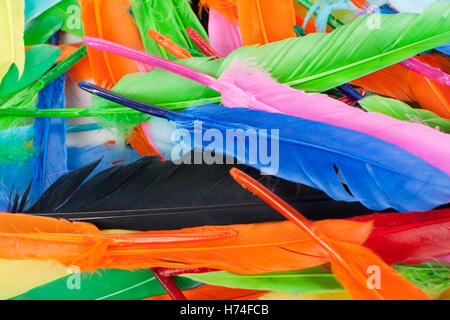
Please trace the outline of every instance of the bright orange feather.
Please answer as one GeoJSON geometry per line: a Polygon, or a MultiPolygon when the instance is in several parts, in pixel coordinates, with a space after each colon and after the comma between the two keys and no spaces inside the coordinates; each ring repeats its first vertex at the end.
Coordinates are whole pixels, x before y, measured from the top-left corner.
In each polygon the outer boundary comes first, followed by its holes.
{"type": "MultiPolygon", "coordinates": [[[[201,286],[187,290],[183,290],[183,294],[185,295],[188,300],[256,300],[261,297],[267,293],[266,291],[251,290],[241,289],[236,289],[217,286],[209,285],[203,285],[201,286]]],[[[143,299],[145,300],[172,300],[169,295],[161,295],[143,299]]]]}
{"type": "MultiPolygon", "coordinates": [[[[113,41],[138,50],[144,50],[141,38],[135,22],[128,11],[130,7],[130,0],[80,0],[83,25],[85,35],[113,41]]],[[[88,47],[88,54],[95,82],[100,86],[107,88],[113,87],[122,77],[128,74],[140,72],[139,65],[135,61],[88,47]]],[[[158,154],[147,140],[144,135],[141,128],[137,127],[128,140],[135,150],[137,150],[142,156],[158,154]]]]}
{"type": "Polygon", "coordinates": [[[260,183],[240,170],[233,168],[230,172],[234,179],[244,187],[259,197],[281,214],[293,222],[301,231],[305,233],[326,251],[331,263],[332,270],[336,277],[343,286],[354,299],[363,300],[386,300],[404,300],[408,299],[415,300],[426,300],[430,298],[417,287],[405,279],[368,249],[359,244],[350,243],[335,238],[331,235],[327,235],[314,224],[308,220],[296,210],[260,183]]]}
{"type": "MultiPolygon", "coordinates": [[[[55,260],[66,266],[76,265],[83,271],[90,271],[100,268],[134,269],[158,267],[175,268],[198,268],[205,267],[243,274],[250,274],[301,269],[323,264],[329,261],[325,251],[290,221],[271,223],[209,227],[201,227],[170,231],[151,231],[139,233],[103,235],[95,226],[84,223],[75,223],[51,218],[14,214],[0,214],[0,259],[19,260],[55,260]]],[[[364,243],[372,230],[372,222],[365,223],[342,220],[324,220],[313,224],[324,233],[337,239],[360,244],[364,243]]]]}
{"type": "Polygon", "coordinates": [[[292,0],[237,0],[238,21],[244,46],[245,45],[265,44],[293,37],[297,37],[293,29],[296,23],[295,13],[292,0]]]}
{"type": "MultiPolygon", "coordinates": [[[[431,111],[445,118],[450,119],[450,91],[447,86],[427,78],[404,67],[397,64],[378,71],[361,78],[352,81],[351,83],[381,95],[388,96],[406,102],[415,102],[423,108],[431,111]]],[[[427,55],[415,57],[420,61],[429,64],[430,66],[439,68],[443,71],[449,73],[449,63],[448,58],[444,58],[439,55],[427,55]]]]}

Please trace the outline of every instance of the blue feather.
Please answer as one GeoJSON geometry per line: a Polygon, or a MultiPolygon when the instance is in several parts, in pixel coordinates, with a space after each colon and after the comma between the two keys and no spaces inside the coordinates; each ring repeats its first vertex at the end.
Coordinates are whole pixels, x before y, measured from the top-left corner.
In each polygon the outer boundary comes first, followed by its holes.
{"type": "MultiPolygon", "coordinates": [[[[369,208],[376,210],[391,208],[404,212],[429,210],[450,201],[450,176],[422,159],[392,144],[366,134],[320,122],[279,114],[247,109],[228,108],[215,105],[205,105],[186,109],[180,114],[117,95],[88,83],[78,83],[82,89],[102,97],[151,115],[174,121],[179,129],[183,129],[190,133],[191,141],[186,143],[192,148],[208,149],[211,142],[194,138],[200,132],[201,138],[207,129],[214,129],[222,134],[223,141],[215,143],[213,151],[235,157],[242,163],[258,169],[262,172],[278,176],[284,179],[320,189],[336,200],[351,201],[359,201],[369,208]],[[268,140],[275,137],[270,133],[272,129],[279,129],[279,152],[270,156],[278,156],[279,161],[278,172],[266,172],[272,166],[263,162],[260,155],[261,148],[258,143],[254,155],[249,148],[251,140],[259,141],[268,135],[268,140]],[[226,143],[227,130],[252,129],[257,131],[249,134],[246,140],[243,132],[234,132],[239,136],[244,138],[245,143],[235,138],[231,145],[226,143]],[[195,120],[201,121],[202,128],[195,127],[195,120]],[[240,147],[245,147],[242,153],[237,152],[240,147]],[[258,130],[266,128],[267,134],[258,130]]],[[[267,150],[272,146],[269,140],[267,150]]]]}
{"type": "Polygon", "coordinates": [[[27,23],[37,17],[45,11],[62,1],[63,0],[25,0],[25,22],[27,23]]]}
{"type": "MultiPolygon", "coordinates": [[[[66,122],[65,118],[36,118],[34,125],[34,130],[35,136],[33,142],[34,149],[37,155],[32,160],[32,166],[34,174],[32,181],[32,193],[33,197],[38,197],[52,184],[61,176],[67,172],[66,122]]],[[[65,85],[65,77],[62,76],[50,84],[39,93],[38,109],[65,108],[65,103],[64,89],[65,85]]]]}
{"type": "Polygon", "coordinates": [[[437,50],[438,50],[438,51],[450,56],[450,43],[447,44],[443,46],[441,46],[435,49],[437,50]]]}

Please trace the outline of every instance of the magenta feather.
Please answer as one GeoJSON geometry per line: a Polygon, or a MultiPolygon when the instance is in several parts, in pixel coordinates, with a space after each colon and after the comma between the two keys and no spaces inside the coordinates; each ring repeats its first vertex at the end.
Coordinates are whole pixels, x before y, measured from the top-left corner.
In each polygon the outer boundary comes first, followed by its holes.
{"type": "Polygon", "coordinates": [[[399,63],[401,65],[409,69],[430,79],[438,82],[445,85],[450,86],[450,76],[446,73],[438,68],[432,67],[425,63],[421,62],[414,58],[411,58],[406,60],[399,63]]]}
{"type": "Polygon", "coordinates": [[[221,57],[226,57],[233,51],[243,46],[242,40],[238,26],[226,18],[218,12],[212,8],[210,8],[208,31],[209,31],[209,37],[211,46],[218,52],[221,57]]]}

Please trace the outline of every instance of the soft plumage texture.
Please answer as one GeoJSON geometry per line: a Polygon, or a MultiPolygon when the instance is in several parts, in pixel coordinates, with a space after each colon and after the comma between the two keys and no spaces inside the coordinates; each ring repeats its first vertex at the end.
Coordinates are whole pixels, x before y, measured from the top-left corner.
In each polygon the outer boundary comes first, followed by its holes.
{"type": "MultiPolygon", "coordinates": [[[[128,10],[130,6],[128,0],[81,0],[80,0],[84,31],[86,35],[117,41],[139,50],[143,50],[142,42],[139,33],[131,16],[128,10]],[[120,28],[115,27],[118,21],[120,21],[120,28]]],[[[95,80],[98,84],[107,87],[111,87],[117,83],[124,75],[141,71],[135,62],[113,55],[109,54],[93,49],[89,49],[88,53],[95,80]]]]}
{"type": "MultiPolygon", "coordinates": [[[[177,165],[170,161],[162,161],[155,157],[147,157],[130,164],[121,164],[93,176],[91,172],[93,166],[78,169],[64,176],[41,197],[26,213],[65,218],[74,221],[84,221],[92,223],[103,229],[162,230],[211,225],[247,224],[261,222],[285,220],[278,214],[250,193],[242,190],[227,173],[233,167],[241,168],[278,193],[296,208],[312,219],[339,218],[371,213],[358,203],[349,203],[333,201],[320,191],[270,176],[260,176],[259,172],[243,165],[225,164],[225,158],[221,160],[224,164],[185,164],[177,165]]],[[[184,160],[202,157],[200,152],[185,155],[184,160]]]]}
{"type": "Polygon", "coordinates": [[[136,18],[146,51],[153,54],[166,58],[174,59],[174,56],[152,40],[147,33],[149,29],[153,29],[163,34],[164,36],[169,35],[172,41],[185,49],[196,49],[194,43],[190,40],[185,31],[187,27],[194,28],[203,38],[208,39],[208,35],[192,10],[187,0],[169,0],[161,1],[139,0],[131,0],[132,4],[133,12],[136,18]]]}
{"type": "Polygon", "coordinates": [[[27,23],[37,17],[42,13],[60,2],[62,1],[60,0],[26,0],[25,3],[25,19],[27,23]]]}
{"type": "Polygon", "coordinates": [[[0,299],[5,300],[25,293],[34,288],[39,287],[58,279],[67,276],[70,272],[68,268],[56,262],[52,261],[15,260],[0,260],[0,299]]]}
{"type": "MultiPolygon", "coordinates": [[[[91,273],[77,273],[65,276],[43,285],[32,288],[29,291],[19,295],[11,296],[12,300],[137,300],[146,298],[157,295],[163,295],[165,291],[154,277],[150,270],[136,270],[132,271],[115,269],[109,269],[105,270],[101,270],[91,273]],[[68,287],[68,284],[76,287],[74,288],[68,287]],[[76,285],[80,286],[78,289],[76,285]]],[[[198,285],[196,282],[187,279],[175,278],[174,281],[180,289],[189,289],[198,285]]],[[[31,261],[30,266],[34,263],[36,262],[31,261]]]]}
{"type": "MultiPolygon", "coordinates": [[[[361,17],[349,25],[340,28],[329,34],[311,34],[304,37],[289,39],[257,47],[251,46],[240,48],[231,53],[226,59],[200,63],[187,61],[180,62],[217,78],[234,59],[255,58],[255,63],[268,70],[274,78],[295,88],[310,91],[320,91],[327,90],[398,62],[448,41],[448,33],[445,24],[449,22],[443,18],[441,12],[446,10],[448,3],[441,3],[429,7],[423,14],[385,15],[381,17],[381,28],[368,31],[366,17],[361,17]],[[402,36],[403,30],[397,25],[404,25],[405,32],[402,36]],[[419,34],[410,30],[425,30],[419,34]],[[345,45],[349,50],[340,50],[345,45]],[[347,42],[351,39],[352,45],[347,42]]],[[[198,99],[205,98],[207,102],[218,102],[220,98],[219,94],[191,81],[159,70],[148,74],[136,74],[124,78],[112,91],[140,101],[179,110],[189,106],[198,99]],[[175,82],[176,86],[168,85],[175,82]]],[[[95,99],[93,106],[102,108],[118,105],[95,99]]]]}
{"type": "MultiPolygon", "coordinates": [[[[120,234],[104,235],[94,226],[89,224],[20,214],[0,214],[0,243],[0,259],[16,260],[20,259],[45,260],[55,260],[66,266],[77,265],[81,271],[92,271],[99,268],[135,269],[156,267],[183,268],[207,267],[245,274],[260,273],[311,267],[326,263],[328,261],[322,249],[309,239],[307,235],[290,222],[265,223],[261,224],[190,228],[174,231],[151,231],[133,234],[120,234]]],[[[371,232],[372,224],[338,220],[325,220],[313,223],[316,227],[329,236],[352,243],[363,243],[371,232]]]]}
{"type": "Polygon", "coordinates": [[[375,95],[370,95],[358,101],[358,102],[366,111],[382,113],[396,119],[410,122],[421,123],[430,127],[448,134],[450,131],[450,120],[448,119],[442,118],[430,111],[411,107],[407,104],[398,100],[375,95]]]}
{"type": "MultiPolygon", "coordinates": [[[[233,289],[215,286],[207,285],[203,285],[196,288],[185,290],[184,289],[183,293],[188,300],[256,300],[262,296],[267,293],[265,291],[253,290],[237,289],[233,289]]],[[[173,300],[167,295],[160,295],[144,300],[173,300]]]]}
{"type": "Polygon", "coordinates": [[[295,14],[292,0],[280,0],[276,1],[268,0],[237,0],[238,23],[241,32],[242,40],[244,45],[260,45],[285,39],[296,36],[293,28],[295,24],[295,14]]]}
{"type": "Polygon", "coordinates": [[[24,9],[25,9],[24,0],[2,0],[0,3],[0,15],[1,27],[0,46],[2,49],[0,56],[0,79],[2,79],[12,64],[15,63],[19,71],[20,76],[24,70],[25,57],[23,35],[25,26],[24,9]]]}
{"type": "MultiPolygon", "coordinates": [[[[192,133],[194,126],[194,120],[202,121],[202,131],[211,128],[217,129],[224,134],[226,129],[279,129],[279,170],[273,174],[287,180],[305,184],[323,190],[332,198],[347,201],[360,201],[369,208],[379,210],[391,207],[401,211],[420,211],[432,209],[437,206],[448,203],[450,198],[449,189],[450,178],[447,172],[434,167],[422,159],[392,144],[367,134],[321,122],[261,111],[245,109],[230,109],[218,106],[206,105],[187,109],[182,113],[187,119],[173,117],[179,128],[186,129],[192,133]],[[349,187],[349,193],[343,186],[349,187]]],[[[236,141],[229,146],[222,143],[214,143],[214,151],[236,157],[241,162],[257,168],[263,172],[273,171],[268,164],[264,164],[254,157],[250,160],[244,153],[237,154],[236,141]]],[[[419,124],[410,124],[418,126],[420,130],[427,129],[436,134],[444,134],[419,124]]],[[[195,148],[205,148],[209,143],[196,141],[195,148]]],[[[247,135],[258,137],[258,131],[251,132],[247,135]]],[[[448,161],[440,163],[445,167],[448,161]]],[[[248,148],[247,141],[244,148],[248,148]]]]}
{"type": "Polygon", "coordinates": [[[218,52],[221,57],[225,57],[233,51],[243,46],[243,45],[239,29],[237,25],[226,18],[220,13],[214,9],[211,8],[209,11],[209,22],[208,29],[211,46],[218,52]]]}
{"type": "MultiPolygon", "coordinates": [[[[36,118],[34,125],[34,132],[33,147],[36,155],[32,160],[31,164],[33,172],[32,187],[32,194],[37,198],[62,175],[68,170],[67,165],[66,128],[66,122],[64,118],[36,118]]],[[[61,108],[65,108],[65,97],[64,93],[65,85],[65,76],[62,76],[52,83],[40,92],[37,108],[42,109],[61,108]]]]}
{"type": "Polygon", "coordinates": [[[357,221],[374,221],[374,230],[368,239],[365,243],[367,247],[378,253],[383,260],[390,264],[397,263],[419,264],[442,257],[449,252],[450,235],[448,231],[450,224],[450,209],[444,209],[422,213],[409,213],[408,215],[398,214],[380,214],[353,218],[357,221]]]}

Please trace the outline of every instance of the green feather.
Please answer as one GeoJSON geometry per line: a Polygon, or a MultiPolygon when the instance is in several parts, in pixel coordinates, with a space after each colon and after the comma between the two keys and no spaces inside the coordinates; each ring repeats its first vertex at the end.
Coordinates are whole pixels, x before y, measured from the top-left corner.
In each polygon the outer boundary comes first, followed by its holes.
{"type": "MultiPolygon", "coordinates": [[[[95,273],[76,273],[59,279],[39,287],[33,289],[24,294],[15,297],[10,300],[137,300],[159,295],[165,294],[164,290],[153,275],[150,270],[140,270],[130,271],[113,269],[99,271],[95,273]]],[[[184,289],[191,288],[199,284],[189,279],[178,278],[174,279],[180,289],[184,289]]]]}
{"type": "Polygon", "coordinates": [[[26,46],[34,45],[46,43],[51,36],[61,28],[64,22],[60,17],[54,16],[50,16],[46,17],[40,17],[32,21],[27,27],[24,34],[24,40],[26,46]]]}
{"type": "Polygon", "coordinates": [[[164,35],[169,35],[172,41],[184,48],[189,49],[196,49],[195,45],[190,39],[185,31],[187,27],[191,27],[198,31],[205,39],[208,39],[207,34],[197,17],[192,10],[187,0],[168,0],[162,1],[140,0],[132,0],[132,9],[138,25],[145,48],[147,52],[164,58],[173,60],[175,57],[150,38],[147,33],[150,28],[158,31],[164,35]]]}
{"type": "Polygon", "coordinates": [[[450,133],[450,120],[448,119],[442,118],[430,111],[426,110],[412,108],[407,104],[398,100],[374,95],[370,95],[359,101],[359,103],[366,111],[382,113],[389,116],[400,120],[424,124],[437,129],[445,133],[450,133]]]}
{"type": "MultiPolygon", "coordinates": [[[[181,276],[208,284],[233,288],[274,291],[299,294],[308,294],[339,291],[344,291],[344,288],[338,283],[333,274],[320,267],[294,271],[270,273],[255,275],[243,275],[235,274],[224,271],[213,272],[198,274],[185,274],[181,276]]],[[[419,287],[432,297],[435,297],[450,287],[450,265],[434,263],[427,263],[420,265],[398,265],[394,268],[407,279],[419,287]]]]}
{"type": "Polygon", "coordinates": [[[79,37],[83,37],[84,34],[81,17],[81,10],[79,4],[77,0],[64,0],[59,3],[51,8],[40,15],[40,18],[51,17],[57,17],[61,18],[64,22],[61,29],[67,32],[79,37]]]}
{"type": "Polygon", "coordinates": [[[29,49],[25,54],[25,65],[24,72],[19,80],[19,72],[16,66],[12,65],[8,72],[3,79],[0,86],[0,97],[2,98],[10,95],[26,87],[35,81],[51,68],[61,54],[61,49],[48,45],[36,45],[29,49]]]}

